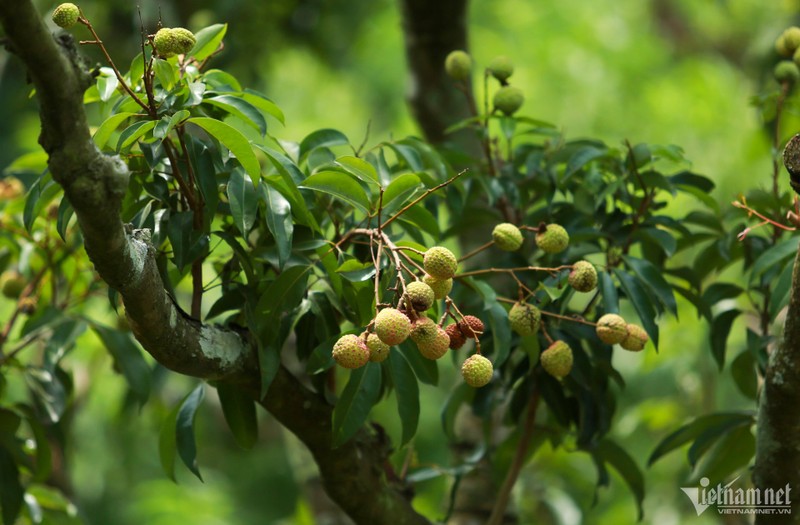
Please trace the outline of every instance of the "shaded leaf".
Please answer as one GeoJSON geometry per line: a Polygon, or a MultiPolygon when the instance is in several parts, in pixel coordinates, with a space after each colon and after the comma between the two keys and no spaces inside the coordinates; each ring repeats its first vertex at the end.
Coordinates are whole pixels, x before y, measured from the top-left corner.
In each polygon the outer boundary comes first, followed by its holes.
{"type": "Polygon", "coordinates": [[[292,240],[294,228],[292,220],[292,211],[291,206],[288,200],[269,184],[263,184],[259,186],[259,195],[265,207],[265,215],[267,227],[275,240],[278,253],[279,269],[283,269],[290,256],[292,248],[292,240]]]}
{"type": "Polygon", "coordinates": [[[302,140],[299,146],[299,157],[301,161],[305,159],[309,153],[315,149],[322,147],[330,147],[340,145],[345,145],[349,144],[347,137],[340,131],[332,129],[322,129],[311,133],[302,140]]]}
{"type": "Polygon", "coordinates": [[[723,426],[738,423],[745,424],[754,422],[754,418],[752,414],[733,412],[729,413],[717,413],[698,417],[670,434],[659,443],[651,454],[648,460],[648,467],[656,461],[668,453],[681,447],[694,440],[701,434],[710,428],[717,426],[723,426]]]}
{"type": "Polygon", "coordinates": [[[365,422],[372,407],[378,400],[381,382],[381,370],[380,365],[369,361],[367,365],[351,372],[350,378],[334,408],[333,415],[333,447],[337,448],[351,438],[365,422]]]}
{"type": "Polygon", "coordinates": [[[255,222],[258,204],[256,190],[250,177],[238,170],[234,170],[231,174],[227,187],[227,193],[230,204],[231,214],[236,225],[243,237],[247,237],[255,222]]]}
{"type": "Polygon", "coordinates": [[[419,389],[417,381],[412,369],[401,352],[392,349],[388,357],[388,370],[393,382],[402,429],[401,447],[410,441],[416,433],[419,420],[420,407],[419,400],[419,389]]]}
{"type": "Polygon", "coordinates": [[[258,160],[253,152],[251,144],[248,140],[242,133],[231,126],[215,119],[204,117],[194,117],[187,119],[187,121],[200,127],[230,150],[236,157],[252,180],[256,186],[260,178],[260,166],[258,160]]]}
{"type": "Polygon", "coordinates": [[[328,171],[321,171],[310,176],[304,180],[301,187],[329,194],[348,203],[365,214],[369,212],[370,203],[366,193],[362,186],[350,176],[340,172],[328,171]]]}
{"type": "Polygon", "coordinates": [[[238,445],[248,450],[253,447],[258,437],[257,419],[254,401],[242,388],[235,384],[220,382],[216,386],[224,417],[238,445]]]}
{"type": "Polygon", "coordinates": [[[202,481],[203,480],[198,467],[196,456],[196,445],[194,433],[194,423],[197,410],[204,396],[204,385],[200,384],[190,393],[181,405],[177,414],[175,430],[175,441],[178,453],[181,459],[188,469],[202,481]]]}
{"type": "Polygon", "coordinates": [[[732,327],[733,322],[742,312],[737,309],[732,309],[721,313],[715,317],[712,323],[710,335],[711,341],[711,348],[712,354],[720,370],[724,367],[727,339],[732,327]]]}
{"type": "Polygon", "coordinates": [[[92,329],[98,336],[114,359],[115,365],[120,369],[137,401],[142,405],[146,402],[150,394],[152,378],[151,371],[140,350],[129,332],[120,332],[98,324],[92,324],[92,329]]]}

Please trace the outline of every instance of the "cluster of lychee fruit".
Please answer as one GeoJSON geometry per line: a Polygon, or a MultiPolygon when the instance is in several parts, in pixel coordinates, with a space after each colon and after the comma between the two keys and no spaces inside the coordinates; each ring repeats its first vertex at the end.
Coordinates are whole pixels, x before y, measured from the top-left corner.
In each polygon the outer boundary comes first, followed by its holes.
{"type": "Polygon", "coordinates": [[[800,36],[800,27],[792,26],[784,31],[776,40],[775,45],[775,49],[780,56],[786,58],[776,64],[773,71],[774,78],[780,83],[786,83],[790,86],[795,85],[800,78],[800,36]]]}
{"type": "MultiPolygon", "coordinates": [[[[522,105],[524,101],[524,94],[519,88],[509,85],[508,78],[514,73],[514,65],[508,57],[498,56],[491,61],[484,74],[494,77],[500,84],[500,88],[495,93],[493,99],[493,108],[508,116],[513,115],[522,105]]],[[[470,78],[472,69],[472,57],[463,50],[455,50],[448,54],[445,60],[445,71],[454,81],[467,84],[470,78]]]]}

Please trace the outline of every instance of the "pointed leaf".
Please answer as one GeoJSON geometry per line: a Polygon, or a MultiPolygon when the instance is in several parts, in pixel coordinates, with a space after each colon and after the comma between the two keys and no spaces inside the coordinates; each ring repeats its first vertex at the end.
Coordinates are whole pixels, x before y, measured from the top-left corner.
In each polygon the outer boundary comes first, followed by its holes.
{"type": "Polygon", "coordinates": [[[322,147],[330,147],[340,145],[347,145],[349,142],[346,136],[338,130],[330,129],[322,129],[311,133],[302,140],[299,147],[299,156],[301,163],[312,150],[322,147]]]}
{"type": "Polygon", "coordinates": [[[111,116],[107,119],[98,127],[93,136],[93,139],[97,147],[102,150],[108,140],[119,125],[127,119],[137,114],[136,113],[130,112],[123,112],[111,116]]]}
{"type": "Polygon", "coordinates": [[[420,407],[419,400],[419,389],[416,377],[402,353],[395,349],[390,352],[388,360],[388,369],[395,389],[398,411],[402,426],[402,437],[400,446],[406,445],[416,433],[419,420],[420,407]]]}
{"type": "Polygon", "coordinates": [[[648,460],[648,467],[656,461],[668,453],[681,447],[692,441],[705,431],[710,428],[715,426],[726,425],[730,422],[748,422],[752,423],[754,419],[752,414],[740,413],[717,413],[698,417],[670,434],[659,443],[651,454],[648,460]]]}
{"type": "Polygon", "coordinates": [[[626,272],[616,269],[615,268],[614,273],[617,277],[626,295],[633,305],[645,330],[658,350],[658,344],[659,334],[658,327],[655,321],[656,312],[646,291],[636,279],[636,278],[626,272]]]}
{"type": "Polygon", "coordinates": [[[232,172],[227,187],[227,194],[229,199],[231,212],[234,221],[242,236],[246,238],[255,223],[258,204],[256,190],[250,177],[237,169],[232,172]]]}
{"type": "Polygon", "coordinates": [[[192,56],[197,60],[202,61],[215,52],[216,52],[227,31],[227,24],[215,24],[202,29],[195,34],[196,42],[193,48],[187,55],[192,56]]]}
{"type": "Polygon", "coordinates": [[[132,392],[142,406],[147,400],[151,391],[152,373],[150,368],[130,333],[117,331],[98,324],[93,324],[92,329],[99,337],[108,351],[113,357],[116,365],[122,372],[132,392]]]}
{"type": "Polygon", "coordinates": [[[229,113],[238,117],[260,132],[261,136],[264,137],[267,131],[267,124],[265,119],[259,110],[254,105],[239,97],[230,95],[220,95],[204,99],[204,103],[218,107],[229,113]]]}
{"type": "Polygon", "coordinates": [[[293,233],[292,210],[289,201],[278,191],[269,184],[263,184],[259,186],[259,196],[265,207],[265,215],[267,227],[275,240],[278,253],[279,269],[283,269],[291,254],[293,233]]]}
{"type": "Polygon", "coordinates": [[[197,464],[196,453],[196,445],[194,433],[194,423],[197,410],[204,396],[204,385],[200,383],[187,397],[182,404],[177,414],[175,432],[176,447],[180,458],[190,471],[203,481],[197,464]]]}
{"type": "Polygon", "coordinates": [[[248,140],[242,133],[226,123],[211,118],[203,117],[194,117],[187,119],[187,121],[200,127],[230,150],[236,157],[253,181],[257,185],[260,178],[260,166],[258,160],[253,152],[251,144],[248,140]]]}
{"type": "Polygon", "coordinates": [[[712,354],[720,370],[724,367],[727,339],[732,327],[733,322],[742,312],[737,309],[733,309],[720,313],[713,321],[711,327],[711,348],[712,354]]]}
{"type": "Polygon", "coordinates": [[[366,193],[362,186],[350,176],[340,172],[328,171],[321,171],[310,176],[303,181],[302,187],[329,194],[348,203],[365,214],[369,212],[370,203],[366,193]]]}
{"type": "Polygon", "coordinates": [[[258,437],[257,417],[253,399],[235,384],[222,382],[216,386],[224,417],[238,445],[247,450],[253,447],[258,437]]]}
{"type": "Polygon", "coordinates": [[[337,448],[351,438],[362,426],[366,420],[373,406],[378,400],[381,382],[381,367],[376,363],[368,362],[367,365],[351,372],[350,378],[334,408],[333,415],[333,447],[337,448]]]}

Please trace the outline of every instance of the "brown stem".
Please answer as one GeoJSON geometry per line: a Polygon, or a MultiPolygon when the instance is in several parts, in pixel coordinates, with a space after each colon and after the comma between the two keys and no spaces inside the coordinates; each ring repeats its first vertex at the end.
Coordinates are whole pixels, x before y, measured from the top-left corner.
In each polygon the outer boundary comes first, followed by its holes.
{"type": "Polygon", "coordinates": [[[494,239],[481,246],[477,248],[465,255],[458,259],[458,262],[462,262],[484,251],[494,245],[494,239]]]}
{"type": "Polygon", "coordinates": [[[383,223],[379,228],[381,230],[385,228],[409,209],[426,198],[432,193],[452,183],[468,171],[468,169],[462,170],[452,177],[444,182],[436,186],[425,191],[423,194],[401,209],[383,223]]]}

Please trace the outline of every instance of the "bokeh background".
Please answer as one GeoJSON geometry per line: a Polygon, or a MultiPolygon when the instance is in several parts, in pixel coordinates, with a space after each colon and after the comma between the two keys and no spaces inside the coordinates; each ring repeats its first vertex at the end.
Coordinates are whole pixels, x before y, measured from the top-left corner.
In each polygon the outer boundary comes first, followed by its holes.
{"type": "MultiPolygon", "coordinates": [[[[470,50],[479,65],[502,53],[515,61],[514,84],[526,92],[523,114],[555,123],[571,137],[594,137],[615,144],[644,142],[681,145],[695,170],[717,182],[713,196],[724,207],[749,187],[770,187],[772,147],[751,97],[778,89],[770,74],[776,59],[773,40],[800,17],[798,0],[545,0],[475,0],[469,9],[470,50]]],[[[245,525],[325,523],[325,516],[313,516],[308,503],[313,494],[305,480],[313,476],[313,463],[294,438],[261,413],[261,439],[254,451],[239,450],[227,430],[211,388],[198,417],[198,456],[205,484],[180,467],[176,485],[163,475],[158,458],[158,435],[162,419],[194,384],[188,379],[161,373],[158,392],[142,411],[127,395],[125,384],[93,334],[86,333],[67,362],[75,377],[77,404],[72,414],[64,481],[77,505],[77,522],[95,525],[238,524],[245,525]]],[[[281,139],[298,141],[317,128],[337,128],[360,144],[370,123],[370,142],[418,133],[405,104],[406,72],[398,4],[392,0],[140,1],[142,22],[151,33],[160,16],[166,26],[185,26],[195,30],[218,21],[229,24],[226,49],[213,63],[271,97],[286,114],[286,128],[269,130],[281,139]]],[[[661,353],[616,355],[615,362],[627,381],[612,434],[644,468],[647,491],[644,522],[665,525],[717,523],[711,512],[698,517],[679,488],[696,479],[681,450],[647,468],[646,461],[658,441],[692,417],[720,410],[754,410],[753,402],[738,392],[727,369],[718,371],[708,350],[708,329],[685,302],[677,319],[663,319],[661,353]]],[[[611,486],[595,493],[596,472],[588,455],[544,445],[523,474],[514,493],[523,523],[594,524],[635,522],[635,503],[621,479],[613,475],[611,486]]],[[[38,121],[22,67],[6,53],[0,53],[0,167],[37,148],[38,121]]],[[[132,2],[82,0],[80,6],[98,30],[122,69],[139,50],[141,20],[132,2]]],[[[452,458],[440,429],[439,410],[456,379],[448,367],[438,388],[421,385],[423,398],[420,431],[414,443],[413,467],[449,466],[452,458]]],[[[442,476],[420,484],[415,504],[429,516],[443,515],[451,479],[442,476]]],[[[400,434],[393,399],[378,406],[374,416],[395,438],[400,434]]],[[[743,330],[733,329],[727,355],[736,356],[743,347],[743,330]]],[[[800,128],[797,107],[789,104],[784,135],[800,128]]],[[[11,305],[0,303],[0,319],[6,315],[11,305]]],[[[39,2],[43,14],[56,3],[39,2]]],[[[109,315],[99,301],[96,316],[109,315]]],[[[92,61],[101,59],[94,49],[88,49],[92,61]]]]}

